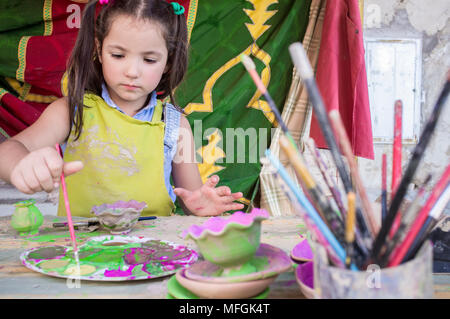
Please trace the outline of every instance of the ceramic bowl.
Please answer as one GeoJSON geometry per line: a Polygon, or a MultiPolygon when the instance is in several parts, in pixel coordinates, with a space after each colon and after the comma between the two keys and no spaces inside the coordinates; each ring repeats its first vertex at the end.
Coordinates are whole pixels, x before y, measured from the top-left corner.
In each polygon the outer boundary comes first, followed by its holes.
{"type": "Polygon", "coordinates": [[[120,201],[110,204],[105,204],[98,206],[93,206],[92,211],[97,217],[100,223],[105,229],[109,230],[111,234],[117,235],[121,235],[129,233],[137,222],[143,209],[147,207],[146,202],[138,202],[134,200],[128,201],[120,201]]]}
{"type": "Polygon", "coordinates": [[[312,261],[310,261],[303,264],[299,264],[296,270],[295,269],[296,280],[300,287],[300,289],[306,298],[311,299],[318,299],[317,295],[314,289],[314,265],[312,261]]]}
{"type": "Polygon", "coordinates": [[[209,219],[202,225],[193,225],[182,233],[183,238],[189,238],[194,240],[204,258],[212,263],[224,268],[236,267],[249,261],[255,254],[260,244],[261,225],[261,221],[268,218],[269,214],[265,210],[254,208],[250,213],[236,212],[227,218],[217,217],[213,217],[209,219]]]}
{"type": "Polygon", "coordinates": [[[176,274],[177,281],[184,287],[196,295],[202,298],[217,299],[239,299],[250,298],[258,295],[264,291],[277,277],[277,275],[264,279],[244,282],[232,283],[219,283],[198,281],[190,279],[185,276],[185,269],[181,269],[176,274]]]}

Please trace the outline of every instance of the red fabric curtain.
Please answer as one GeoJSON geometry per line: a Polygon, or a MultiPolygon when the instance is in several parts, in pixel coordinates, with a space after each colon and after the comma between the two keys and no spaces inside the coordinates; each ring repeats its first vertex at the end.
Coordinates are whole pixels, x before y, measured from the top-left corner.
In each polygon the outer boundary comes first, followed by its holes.
{"type": "MultiPolygon", "coordinates": [[[[364,56],[363,36],[359,5],[357,0],[330,0],[327,4],[324,20],[323,30],[316,74],[316,79],[325,104],[328,110],[338,109],[340,113],[355,155],[370,159],[374,158],[373,144],[367,80],[364,56]]],[[[324,139],[319,125],[313,113],[310,135],[320,148],[328,148],[324,139]]]]}

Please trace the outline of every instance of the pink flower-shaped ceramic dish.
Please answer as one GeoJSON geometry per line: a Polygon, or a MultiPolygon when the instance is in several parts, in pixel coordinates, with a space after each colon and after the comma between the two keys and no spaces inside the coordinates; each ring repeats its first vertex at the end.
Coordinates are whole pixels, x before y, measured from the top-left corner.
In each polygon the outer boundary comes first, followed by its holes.
{"type": "Polygon", "coordinates": [[[193,225],[182,233],[182,237],[193,239],[199,248],[204,258],[211,262],[224,268],[238,266],[250,260],[254,255],[260,245],[261,223],[262,220],[269,218],[269,214],[265,210],[254,208],[250,213],[246,213],[239,211],[227,218],[217,217],[213,217],[209,219],[201,225],[193,225]]]}

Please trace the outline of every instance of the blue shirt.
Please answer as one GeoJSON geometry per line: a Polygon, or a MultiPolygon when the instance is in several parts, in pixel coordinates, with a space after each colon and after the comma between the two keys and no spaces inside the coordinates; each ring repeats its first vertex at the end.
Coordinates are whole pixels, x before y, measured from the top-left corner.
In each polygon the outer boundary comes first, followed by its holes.
{"type": "MultiPolygon", "coordinates": [[[[150,98],[149,103],[137,113],[133,116],[133,118],[138,120],[145,121],[151,121],[154,111],[154,109],[157,103],[157,96],[156,91],[153,91],[150,98]]],[[[109,93],[105,85],[106,84],[102,84],[102,97],[107,104],[125,114],[120,108],[120,107],[116,105],[110,97],[109,93]]]]}

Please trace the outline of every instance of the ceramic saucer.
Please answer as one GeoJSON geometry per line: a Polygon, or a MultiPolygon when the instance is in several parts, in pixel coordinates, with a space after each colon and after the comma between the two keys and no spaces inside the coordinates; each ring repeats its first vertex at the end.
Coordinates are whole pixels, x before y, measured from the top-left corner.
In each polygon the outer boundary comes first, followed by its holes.
{"type": "MultiPolygon", "coordinates": [[[[200,299],[200,297],[199,297],[181,285],[177,280],[175,275],[174,275],[169,279],[167,287],[168,289],[168,293],[166,297],[168,299],[200,299]]],[[[261,294],[248,299],[266,299],[270,291],[270,287],[267,287],[261,294]]]]}
{"type": "Polygon", "coordinates": [[[302,239],[292,250],[290,254],[290,257],[296,262],[305,262],[312,261],[313,259],[313,253],[306,237],[300,236],[302,239]]]}
{"type": "Polygon", "coordinates": [[[259,294],[265,290],[277,277],[277,275],[264,279],[244,282],[230,283],[221,283],[197,281],[186,278],[184,269],[180,269],[176,274],[177,281],[183,286],[201,298],[218,299],[241,299],[250,298],[259,294]]]}
{"type": "Polygon", "coordinates": [[[185,276],[189,279],[206,282],[223,283],[243,282],[268,278],[289,270],[292,265],[291,259],[289,257],[284,251],[272,245],[261,243],[253,259],[239,267],[233,269],[225,268],[225,269],[208,261],[202,261],[194,264],[185,271],[185,276]]]}
{"type": "Polygon", "coordinates": [[[316,293],[314,289],[314,266],[312,261],[303,264],[299,264],[295,272],[296,280],[300,287],[300,289],[307,299],[316,299],[317,297],[316,293]]]}
{"type": "Polygon", "coordinates": [[[177,281],[176,276],[173,275],[169,280],[167,285],[168,293],[172,298],[177,299],[200,299],[200,298],[184,287],[177,281]]]}

